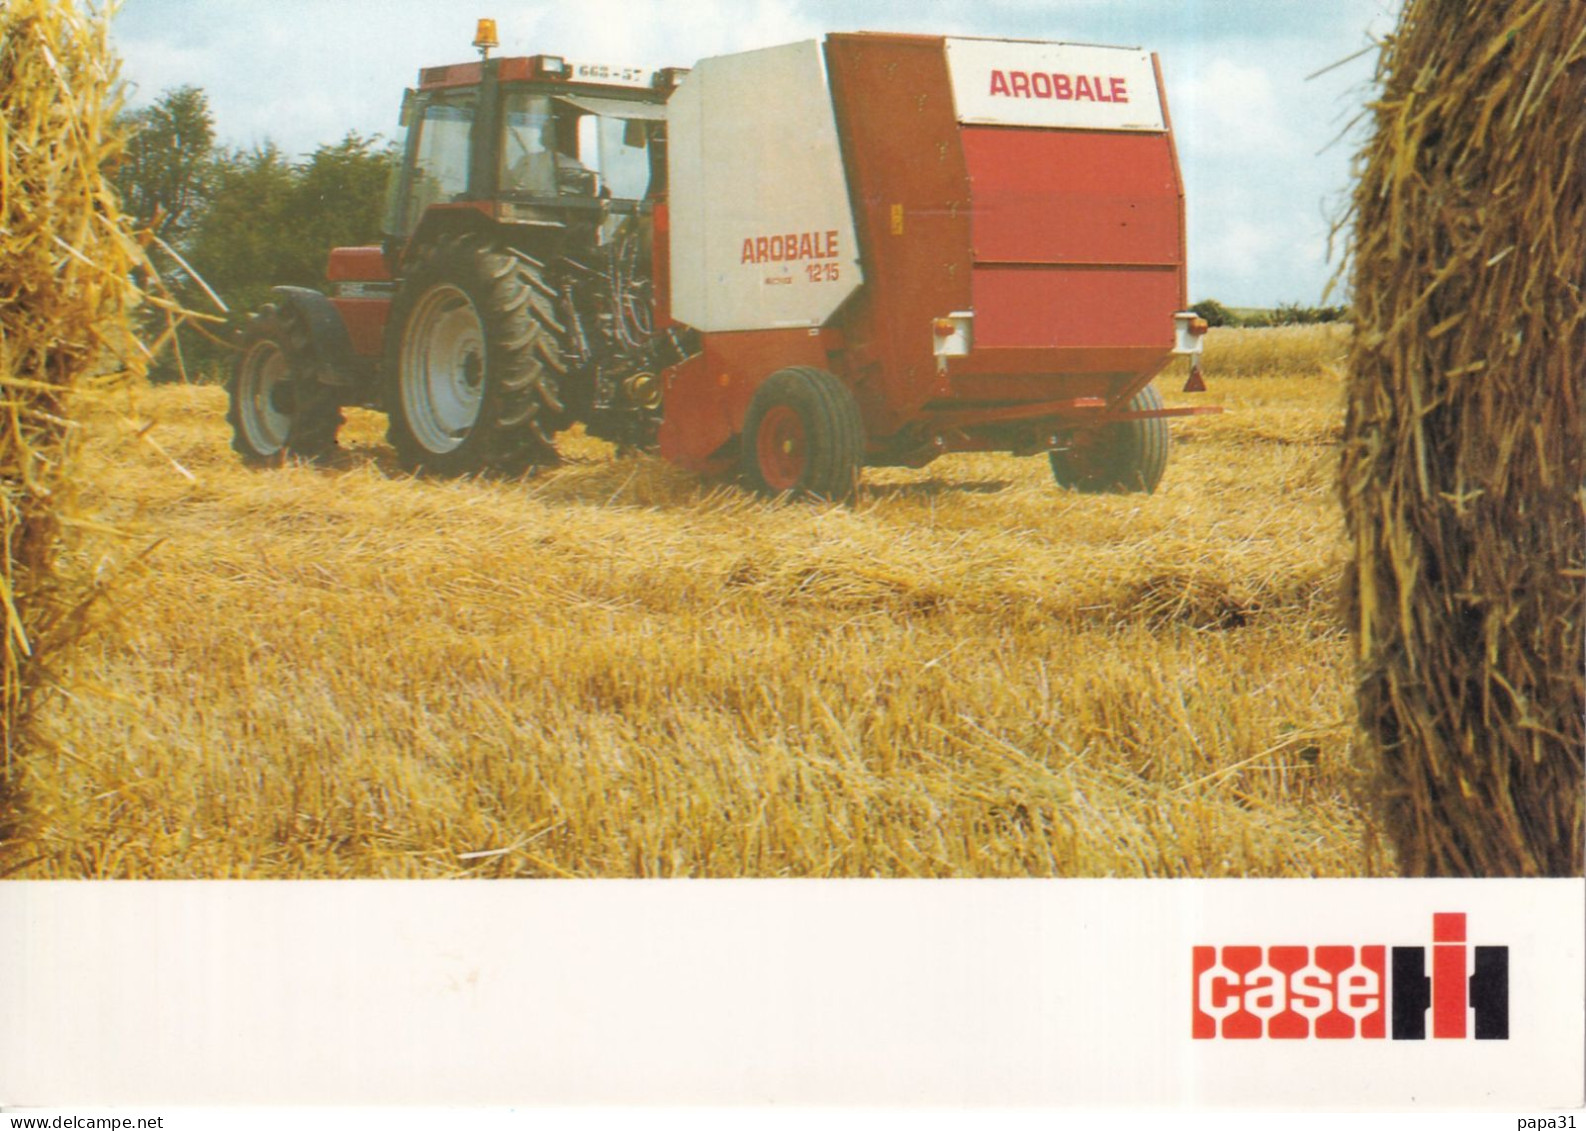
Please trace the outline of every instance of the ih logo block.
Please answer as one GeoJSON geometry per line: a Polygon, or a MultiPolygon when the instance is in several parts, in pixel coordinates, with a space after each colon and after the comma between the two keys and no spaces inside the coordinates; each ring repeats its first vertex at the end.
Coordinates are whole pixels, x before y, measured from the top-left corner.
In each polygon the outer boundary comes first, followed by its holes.
{"type": "Polygon", "coordinates": [[[1467,945],[1465,913],[1438,913],[1433,916],[1431,960],[1424,946],[1359,945],[1197,946],[1193,949],[1194,996],[1192,1034],[1195,1039],[1426,1039],[1429,1025],[1433,1039],[1508,1039],[1508,947],[1467,945]]]}

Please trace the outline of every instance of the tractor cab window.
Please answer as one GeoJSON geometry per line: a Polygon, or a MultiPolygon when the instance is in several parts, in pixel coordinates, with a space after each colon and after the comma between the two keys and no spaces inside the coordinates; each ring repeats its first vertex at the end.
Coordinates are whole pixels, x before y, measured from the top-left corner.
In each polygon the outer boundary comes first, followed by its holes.
{"type": "Polygon", "coordinates": [[[507,93],[503,108],[504,143],[500,148],[501,162],[500,183],[502,192],[546,196],[556,195],[555,165],[553,155],[557,142],[556,127],[548,96],[515,91],[507,93]]]}
{"type": "Polygon", "coordinates": [[[500,180],[502,193],[538,196],[574,195],[595,196],[598,189],[598,173],[580,158],[580,135],[575,115],[556,105],[548,95],[511,91],[504,100],[500,180]]]}
{"type": "Polygon", "coordinates": [[[414,154],[413,174],[407,202],[407,221],[404,230],[411,230],[426,208],[433,204],[452,201],[467,192],[469,167],[471,129],[474,116],[474,97],[472,93],[436,96],[424,107],[414,154]]]}
{"type": "Polygon", "coordinates": [[[599,166],[603,184],[614,198],[641,201],[648,192],[651,170],[648,148],[648,123],[601,115],[597,118],[587,116],[583,121],[596,123],[592,131],[599,156],[599,166]]]}
{"type": "Polygon", "coordinates": [[[643,200],[649,187],[651,169],[648,143],[650,122],[623,118],[615,105],[609,114],[593,100],[509,90],[504,99],[500,179],[502,193],[536,196],[596,196],[626,200],[643,200]]]}

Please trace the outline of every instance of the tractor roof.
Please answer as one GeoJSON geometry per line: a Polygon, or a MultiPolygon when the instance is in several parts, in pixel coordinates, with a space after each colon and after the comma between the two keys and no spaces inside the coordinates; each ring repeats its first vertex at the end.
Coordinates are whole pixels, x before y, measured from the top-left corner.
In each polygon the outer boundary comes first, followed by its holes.
{"type": "MultiPolygon", "coordinates": [[[[502,82],[539,81],[589,87],[619,88],[631,97],[651,90],[664,97],[686,71],[685,67],[656,69],[603,63],[571,61],[559,56],[537,55],[506,57],[497,60],[497,79],[502,82]]],[[[476,86],[482,81],[483,64],[480,60],[420,69],[418,87],[425,91],[476,86]]]]}

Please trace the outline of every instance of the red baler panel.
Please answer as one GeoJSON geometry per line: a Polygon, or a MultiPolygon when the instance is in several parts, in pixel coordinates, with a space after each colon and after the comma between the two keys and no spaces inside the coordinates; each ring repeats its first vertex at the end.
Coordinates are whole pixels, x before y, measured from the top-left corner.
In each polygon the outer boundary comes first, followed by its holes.
{"type": "Polygon", "coordinates": [[[971,192],[961,148],[943,41],[939,38],[865,34],[831,34],[827,39],[828,69],[863,254],[866,284],[838,320],[851,347],[849,359],[861,381],[859,397],[868,433],[887,436],[916,413],[922,404],[947,390],[935,367],[931,321],[967,307],[969,301],[971,192]]]}
{"type": "Polygon", "coordinates": [[[1170,350],[1173,344],[1172,314],[1179,302],[1179,278],[1176,266],[1157,268],[1110,268],[976,265],[972,281],[976,350],[1013,348],[1148,347],[1170,350]]]}
{"type": "Polygon", "coordinates": [[[967,127],[962,130],[962,143],[973,187],[972,238],[976,261],[1025,263],[1177,265],[1181,256],[1179,195],[1169,140],[1167,134],[967,127]]]}

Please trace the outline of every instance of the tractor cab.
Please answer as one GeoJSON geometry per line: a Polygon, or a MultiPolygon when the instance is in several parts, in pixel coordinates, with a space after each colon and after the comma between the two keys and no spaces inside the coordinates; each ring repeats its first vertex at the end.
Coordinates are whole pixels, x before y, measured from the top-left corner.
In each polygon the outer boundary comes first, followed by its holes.
{"type": "Polygon", "coordinates": [[[495,33],[483,27],[475,43],[483,57],[478,62],[422,69],[419,84],[406,92],[402,112],[405,141],[402,164],[391,184],[385,226],[387,255],[397,268],[410,245],[459,209],[474,211],[490,221],[539,229],[542,237],[562,232],[603,243],[610,239],[624,216],[640,215],[665,187],[665,100],[682,72],[578,62],[555,56],[489,58],[495,33]]]}

